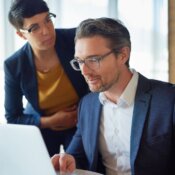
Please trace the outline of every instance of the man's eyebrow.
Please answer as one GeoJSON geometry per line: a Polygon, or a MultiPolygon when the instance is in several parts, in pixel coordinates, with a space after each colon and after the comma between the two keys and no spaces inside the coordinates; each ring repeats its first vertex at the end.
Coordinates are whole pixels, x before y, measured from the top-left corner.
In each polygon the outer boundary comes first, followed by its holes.
{"type": "Polygon", "coordinates": [[[84,58],[83,59],[77,56],[75,56],[73,57],[80,60],[89,59],[95,57],[99,57],[101,55],[96,55],[98,54],[94,55],[90,55],[84,58]]]}
{"type": "Polygon", "coordinates": [[[98,54],[94,55],[90,55],[85,58],[98,57],[101,55],[96,55],[98,54]]]}

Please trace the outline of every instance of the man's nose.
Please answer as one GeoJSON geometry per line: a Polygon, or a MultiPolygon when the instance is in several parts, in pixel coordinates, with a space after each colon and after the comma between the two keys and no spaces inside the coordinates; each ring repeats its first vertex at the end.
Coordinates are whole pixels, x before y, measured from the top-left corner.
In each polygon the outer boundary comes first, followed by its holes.
{"type": "Polygon", "coordinates": [[[83,63],[80,68],[81,70],[82,75],[86,75],[90,73],[92,70],[84,63],[83,63]]]}

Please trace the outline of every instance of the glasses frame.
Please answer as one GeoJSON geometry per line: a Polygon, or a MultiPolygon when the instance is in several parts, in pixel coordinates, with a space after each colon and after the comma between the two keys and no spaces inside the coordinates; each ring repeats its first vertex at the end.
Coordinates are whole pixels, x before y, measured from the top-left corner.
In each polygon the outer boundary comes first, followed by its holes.
{"type": "MultiPolygon", "coordinates": [[[[28,28],[24,28],[18,30],[21,32],[26,33],[34,33],[32,32],[33,28],[37,27],[35,26],[31,26],[31,27],[27,29],[28,28]]],[[[50,19],[53,18],[51,17],[56,18],[56,14],[49,12],[47,16],[47,18],[51,20],[53,24],[53,21],[50,19]]],[[[39,24],[38,27],[40,28],[39,24]]],[[[46,20],[46,19],[45,18],[45,20],[46,20]]]]}
{"type": "Polygon", "coordinates": [[[93,62],[98,64],[98,68],[100,64],[100,61],[107,57],[108,56],[113,53],[119,53],[119,50],[117,49],[113,49],[108,52],[100,56],[94,56],[86,58],[83,60],[75,57],[75,58],[70,61],[70,63],[73,69],[77,71],[81,71],[81,67],[84,63],[89,69],[94,70],[94,69],[90,67],[87,63],[88,60],[89,62],[89,60],[93,62]],[[79,66],[79,67],[78,69],[75,65],[76,62],[79,66]]]}

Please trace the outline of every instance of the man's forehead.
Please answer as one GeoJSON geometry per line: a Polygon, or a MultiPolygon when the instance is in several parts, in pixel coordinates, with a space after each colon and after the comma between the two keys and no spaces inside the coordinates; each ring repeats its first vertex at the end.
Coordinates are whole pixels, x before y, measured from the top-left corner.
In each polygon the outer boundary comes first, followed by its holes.
{"type": "Polygon", "coordinates": [[[96,50],[97,51],[99,50],[100,51],[106,48],[107,48],[108,44],[108,42],[105,38],[97,36],[93,36],[95,37],[87,37],[81,38],[76,40],[75,47],[75,52],[83,52],[81,51],[85,52],[84,51],[88,52],[96,50]]]}

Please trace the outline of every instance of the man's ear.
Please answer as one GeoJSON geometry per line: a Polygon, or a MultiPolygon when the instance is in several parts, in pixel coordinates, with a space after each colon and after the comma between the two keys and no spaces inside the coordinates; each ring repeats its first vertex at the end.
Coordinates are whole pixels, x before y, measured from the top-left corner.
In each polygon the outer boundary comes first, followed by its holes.
{"type": "Polygon", "coordinates": [[[24,34],[19,31],[16,31],[16,34],[20,37],[25,40],[27,39],[24,35],[24,34]]]}
{"type": "Polygon", "coordinates": [[[126,63],[130,56],[130,48],[126,46],[127,47],[123,47],[121,50],[122,61],[124,65],[126,63]]]}

